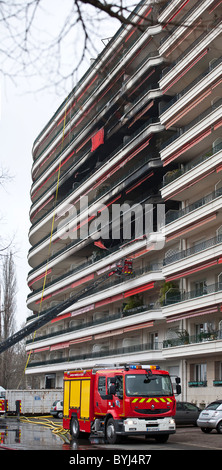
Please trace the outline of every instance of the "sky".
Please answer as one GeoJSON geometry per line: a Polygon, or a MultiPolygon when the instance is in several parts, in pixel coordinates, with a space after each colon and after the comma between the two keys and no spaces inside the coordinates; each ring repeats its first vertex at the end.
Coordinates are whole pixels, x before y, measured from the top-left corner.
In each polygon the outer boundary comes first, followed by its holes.
{"type": "MultiPolygon", "coordinates": [[[[17,284],[17,290],[16,331],[23,326],[30,312],[26,305],[26,299],[29,292],[27,285],[27,275],[30,268],[27,261],[27,254],[30,247],[28,236],[30,225],[29,217],[30,203],[31,174],[32,158],[32,144],[39,133],[65,98],[67,93],[58,95],[52,85],[50,89],[43,87],[42,91],[38,91],[38,75],[33,79],[22,76],[13,82],[8,76],[2,76],[0,83],[1,96],[0,101],[1,108],[0,113],[0,166],[10,174],[11,178],[5,182],[4,187],[0,186],[0,238],[1,246],[7,246],[10,241],[14,252],[14,260],[16,268],[17,284]]],[[[102,33],[104,28],[104,38],[109,37],[118,29],[119,23],[101,23],[102,33]]],[[[83,64],[78,74],[78,78],[86,71],[90,63],[89,57],[83,64]]],[[[96,37],[94,42],[99,52],[104,48],[100,38],[96,37]]],[[[60,16],[56,14],[53,19],[54,24],[60,16]]],[[[41,86],[45,83],[41,75],[41,86]]],[[[45,81],[46,87],[48,83],[46,73],[45,81]]],[[[43,30],[45,24],[41,23],[41,27],[43,30]]],[[[38,62],[35,67],[38,71],[38,62]]]]}

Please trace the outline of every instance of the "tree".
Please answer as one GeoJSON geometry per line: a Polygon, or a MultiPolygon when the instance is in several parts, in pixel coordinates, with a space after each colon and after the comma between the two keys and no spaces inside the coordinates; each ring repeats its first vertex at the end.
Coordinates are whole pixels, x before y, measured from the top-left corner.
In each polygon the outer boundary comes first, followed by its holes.
{"type": "MultiPolygon", "coordinates": [[[[31,78],[32,84],[37,76],[39,89],[54,85],[58,91],[60,87],[72,88],[74,80],[81,64],[94,59],[98,54],[98,49],[95,45],[95,39],[99,38],[104,41],[109,41],[109,37],[104,38],[104,30],[106,35],[112,36],[120,26],[130,24],[138,28],[144,28],[144,23],[141,27],[141,19],[147,24],[153,24],[152,17],[142,18],[139,13],[130,14],[140,2],[135,0],[67,0],[61,1],[57,0],[8,0],[0,3],[0,19],[1,31],[0,35],[1,43],[0,54],[1,60],[0,73],[16,82],[18,78],[25,75],[27,79],[31,78]],[[109,24],[113,25],[111,30],[109,24]]],[[[153,2],[153,8],[160,8],[161,3],[166,3],[161,1],[153,2]]]]}
{"type": "MultiPolygon", "coordinates": [[[[10,250],[3,258],[1,288],[2,299],[1,300],[1,320],[0,324],[1,328],[1,340],[3,341],[13,334],[15,330],[15,321],[16,299],[16,278],[15,267],[13,259],[13,255],[10,250]]],[[[1,362],[0,375],[1,384],[4,388],[8,388],[10,381],[10,377],[14,359],[13,358],[13,349],[3,352],[0,358],[1,362]]]]}

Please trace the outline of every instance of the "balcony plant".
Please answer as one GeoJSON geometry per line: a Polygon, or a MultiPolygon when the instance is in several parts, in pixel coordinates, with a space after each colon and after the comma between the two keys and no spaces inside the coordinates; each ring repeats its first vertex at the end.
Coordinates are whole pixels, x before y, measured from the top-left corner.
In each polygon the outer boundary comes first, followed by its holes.
{"type": "Polygon", "coordinates": [[[171,291],[171,296],[169,297],[179,297],[177,296],[181,293],[177,284],[172,282],[164,282],[161,287],[160,289],[159,300],[161,306],[163,306],[167,304],[167,293],[171,291]]]}
{"type": "Polygon", "coordinates": [[[189,344],[189,335],[188,331],[184,329],[185,330],[177,330],[176,332],[180,341],[181,341],[181,344],[189,344]]]}
{"type": "Polygon", "coordinates": [[[127,303],[124,305],[123,312],[127,312],[125,311],[130,310],[139,307],[143,305],[143,300],[138,294],[132,295],[134,296],[129,297],[127,303]]]}

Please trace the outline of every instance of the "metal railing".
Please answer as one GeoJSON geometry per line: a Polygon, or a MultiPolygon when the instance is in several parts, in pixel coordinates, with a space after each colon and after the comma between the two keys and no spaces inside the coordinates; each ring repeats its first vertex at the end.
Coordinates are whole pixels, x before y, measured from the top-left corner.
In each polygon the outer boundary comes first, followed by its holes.
{"type": "Polygon", "coordinates": [[[209,332],[202,332],[195,335],[191,335],[187,334],[183,337],[177,338],[167,339],[163,341],[163,348],[165,348],[181,346],[189,344],[195,344],[205,342],[213,341],[222,339],[222,330],[217,330],[213,331],[209,332]]]}
{"type": "MultiPolygon", "coordinates": [[[[144,305],[127,310],[122,310],[113,315],[104,315],[104,317],[85,322],[85,323],[66,328],[61,329],[44,335],[35,336],[35,339],[30,339],[25,342],[28,344],[39,341],[69,333],[74,332],[81,330],[88,329],[88,328],[106,323],[109,323],[115,320],[122,319],[129,316],[134,315],[148,311],[156,309],[160,310],[160,306],[157,302],[156,304],[144,305]]],[[[70,316],[70,321],[72,318],[70,316]]]]}
{"type": "Polygon", "coordinates": [[[222,195],[222,188],[218,188],[220,189],[214,191],[211,193],[204,196],[200,199],[182,209],[176,210],[169,210],[166,214],[166,225],[191,212],[211,202],[222,195]]]}
{"type": "Polygon", "coordinates": [[[180,292],[179,289],[175,288],[170,289],[172,295],[168,296],[167,297],[167,292],[165,298],[165,299],[162,306],[166,306],[193,299],[206,295],[219,292],[222,291],[222,282],[217,283],[213,284],[207,286],[207,285],[201,288],[197,288],[197,289],[185,292],[180,292]]]}
{"type": "Polygon", "coordinates": [[[171,255],[166,257],[163,262],[164,267],[165,266],[172,263],[176,262],[187,257],[198,253],[202,251],[217,245],[218,244],[222,243],[222,234],[219,234],[209,239],[203,241],[193,246],[181,251],[175,253],[171,255]]]}
{"type": "Polygon", "coordinates": [[[197,157],[191,161],[183,165],[183,168],[180,168],[170,171],[164,175],[163,180],[163,187],[167,185],[189,171],[194,168],[198,165],[206,161],[207,160],[222,149],[222,142],[210,149],[203,155],[197,157]]]}
{"type": "Polygon", "coordinates": [[[180,137],[191,128],[195,126],[195,125],[215,111],[222,103],[222,98],[220,98],[220,99],[200,114],[185,126],[180,128],[172,137],[164,142],[161,146],[161,151],[169,145],[175,140],[180,137]]]}
{"type": "Polygon", "coordinates": [[[120,356],[125,354],[153,351],[155,350],[160,351],[162,348],[162,343],[158,342],[159,343],[149,343],[141,344],[141,343],[134,345],[130,346],[111,349],[107,348],[106,350],[94,352],[90,352],[82,354],[73,355],[73,356],[51,359],[43,361],[33,361],[29,363],[27,367],[35,367],[43,365],[70,362],[84,360],[89,359],[93,359],[114,356],[120,356]]]}

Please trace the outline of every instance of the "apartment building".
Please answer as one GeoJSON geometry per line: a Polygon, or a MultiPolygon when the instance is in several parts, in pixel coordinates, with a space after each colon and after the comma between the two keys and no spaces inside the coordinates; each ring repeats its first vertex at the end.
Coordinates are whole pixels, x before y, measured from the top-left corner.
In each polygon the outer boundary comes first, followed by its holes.
{"type": "Polygon", "coordinates": [[[121,27],[52,117],[33,144],[33,156],[29,239],[31,244],[28,258],[31,269],[28,275],[29,295],[26,303],[31,312],[27,322],[96,282],[103,276],[104,281],[38,331],[27,342],[26,348],[31,357],[25,374],[38,377],[41,388],[62,387],[64,370],[91,366],[97,363],[117,363],[130,362],[155,363],[182,378],[182,399],[203,404],[220,397],[222,382],[222,164],[221,107],[222,68],[221,57],[221,6],[219,0],[152,2],[142,0],[130,17],[139,24],[121,27]],[[133,260],[133,273],[114,272],[125,260],[133,260]],[[116,225],[113,208],[123,208],[116,225]],[[163,206],[165,213],[164,225],[160,216],[163,206]],[[147,213],[149,230],[145,230],[147,213]]]}

